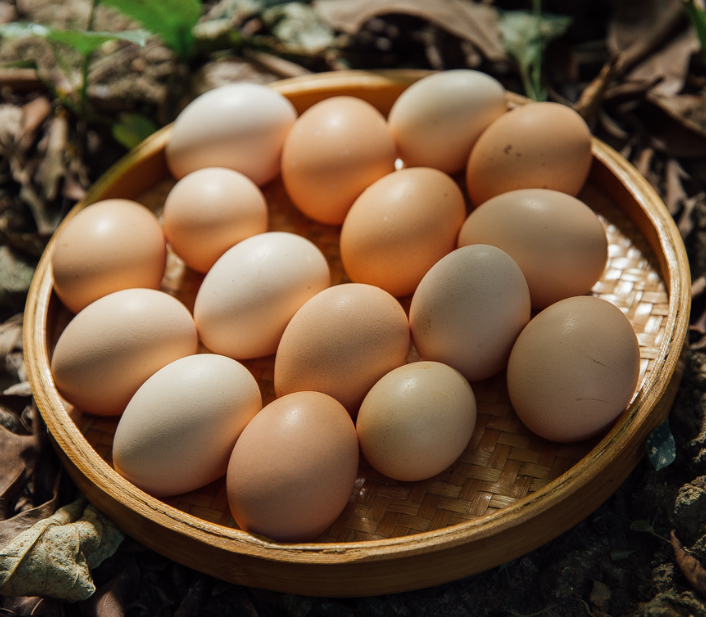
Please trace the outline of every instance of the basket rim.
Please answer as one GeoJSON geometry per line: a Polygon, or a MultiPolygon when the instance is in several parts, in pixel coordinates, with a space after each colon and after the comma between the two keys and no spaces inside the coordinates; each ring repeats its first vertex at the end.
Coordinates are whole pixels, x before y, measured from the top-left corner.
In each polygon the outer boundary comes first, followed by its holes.
{"type": "MultiPolygon", "coordinates": [[[[51,254],[54,249],[57,233],[53,235],[39,263],[29,291],[25,312],[32,320],[24,328],[25,361],[29,379],[38,407],[51,434],[65,454],[83,470],[88,480],[125,506],[157,523],[175,526],[178,533],[254,557],[293,563],[337,563],[353,561],[391,559],[465,544],[471,535],[474,539],[490,538],[500,530],[517,526],[569,497],[603,472],[619,450],[629,445],[632,436],[666,392],[669,382],[663,375],[674,375],[687,339],[691,292],[688,282],[689,265],[682,239],[671,216],[654,189],[633,166],[608,145],[592,137],[593,159],[609,169],[627,189],[647,216],[655,231],[666,269],[662,272],[669,298],[665,337],[660,346],[654,367],[621,419],[592,450],[572,467],[571,479],[565,473],[538,490],[494,513],[447,527],[395,538],[346,542],[280,544],[244,531],[209,522],[179,510],[139,490],[121,476],[92,449],[66,411],[51,378],[46,342],[48,309],[52,294],[51,254]]],[[[345,71],[292,78],[276,82],[270,85],[286,96],[293,93],[324,95],[344,85],[373,89],[411,84],[431,71],[403,70],[383,71],[345,71]]],[[[154,134],[119,161],[99,179],[80,202],[74,206],[62,225],[84,207],[96,201],[127,170],[139,164],[143,157],[159,153],[167,143],[171,129],[171,124],[154,134]]],[[[509,92],[507,99],[513,103],[522,103],[527,99],[509,92]]]]}

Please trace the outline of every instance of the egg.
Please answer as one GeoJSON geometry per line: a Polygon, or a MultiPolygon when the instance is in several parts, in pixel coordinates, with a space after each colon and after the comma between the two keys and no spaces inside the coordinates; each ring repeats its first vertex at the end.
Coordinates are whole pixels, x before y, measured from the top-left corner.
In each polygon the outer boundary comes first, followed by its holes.
{"type": "Polygon", "coordinates": [[[282,396],[299,391],[318,391],[329,395],[338,401],[354,416],[367,392],[384,374],[405,363],[410,344],[409,324],[404,309],[394,297],[380,288],[366,284],[346,283],[331,287],[319,293],[304,304],[296,313],[285,330],[276,353],[274,371],[274,384],[276,396],[282,396]]]}
{"type": "Polygon", "coordinates": [[[275,400],[260,411],[244,430],[234,447],[227,471],[227,492],[230,509],[238,525],[249,532],[266,536],[280,542],[301,542],[313,539],[325,531],[342,512],[352,494],[358,469],[359,449],[354,424],[345,409],[331,397],[317,392],[298,392],[275,400]]]}
{"type": "Polygon", "coordinates": [[[274,178],[280,172],[280,159],[283,143],[297,116],[295,108],[286,97],[272,89],[259,84],[247,83],[236,83],[220,86],[201,95],[192,101],[180,112],[175,121],[165,148],[167,164],[173,176],[178,180],[196,170],[208,167],[225,167],[243,173],[260,187],[274,178]]]}
{"type": "Polygon", "coordinates": [[[362,453],[373,468],[391,478],[403,481],[418,481],[430,478],[442,472],[458,459],[469,443],[476,423],[476,400],[470,384],[457,370],[440,363],[423,361],[404,365],[386,374],[376,383],[363,400],[356,422],[357,431],[362,453]]]}
{"type": "Polygon", "coordinates": [[[474,206],[478,206],[492,197],[508,191],[525,188],[542,188],[556,190],[576,197],[586,181],[592,162],[590,130],[581,116],[569,106],[551,102],[531,102],[512,109],[492,122],[480,136],[471,150],[466,169],[466,182],[469,196],[474,206]]]}
{"type": "Polygon", "coordinates": [[[520,267],[507,253],[493,246],[477,244],[459,248],[445,256],[430,269],[420,283],[412,298],[409,317],[413,341],[422,359],[444,363],[456,369],[471,382],[487,378],[504,369],[515,340],[530,319],[531,306],[528,286],[520,267]]]}
{"type": "Polygon", "coordinates": [[[586,294],[601,277],[608,259],[608,243],[604,227],[597,215],[582,201],[565,193],[546,189],[519,189],[493,197],[471,213],[463,225],[458,237],[458,246],[473,244],[489,244],[504,250],[518,263],[528,283],[533,308],[540,309],[567,297],[586,294]]]}
{"type": "Polygon", "coordinates": [[[59,230],[51,258],[55,292],[64,305],[73,313],[77,313],[94,301],[110,293],[124,289],[138,287],[158,289],[164,274],[167,254],[166,243],[160,224],[152,212],[137,202],[125,199],[108,199],[90,205],[65,222],[59,230]]]}
{"type": "Polygon", "coordinates": [[[257,381],[243,365],[229,358],[214,354],[196,354],[176,360],[156,372],[136,391],[121,417],[115,433],[112,452],[115,470],[137,487],[154,496],[162,497],[193,491],[225,475],[235,442],[245,427],[263,406],[257,381]]]}
{"type": "Polygon", "coordinates": [[[401,94],[392,106],[388,118],[390,129],[398,149],[399,156],[407,167],[418,166],[433,167],[451,175],[465,168],[472,146],[485,128],[506,111],[505,93],[501,84],[489,75],[475,70],[459,69],[443,71],[427,76],[414,83],[401,94]]]}
{"type": "Polygon", "coordinates": [[[286,191],[295,206],[311,219],[322,223],[338,225],[342,223],[348,210],[362,191],[375,181],[395,169],[396,148],[386,120],[378,110],[364,100],[348,96],[335,96],[316,103],[299,117],[287,136],[282,153],[281,172],[286,191]]]}
{"type": "Polygon", "coordinates": [[[507,386],[512,405],[520,419],[529,429],[545,439],[561,442],[573,442],[583,440],[605,431],[626,408],[635,393],[640,373],[640,354],[638,340],[630,322],[620,309],[606,300],[590,296],[578,296],[559,301],[536,315],[519,336],[512,350],[507,369],[507,386]]]}
{"type": "Polygon", "coordinates": [[[178,181],[168,194],[164,204],[163,219],[164,234],[175,253],[191,268],[199,272],[206,273],[224,252],[245,238],[266,232],[268,228],[268,209],[265,197],[257,185],[245,175],[227,168],[204,168],[190,173],[178,181]]]}
{"type": "Polygon", "coordinates": [[[395,296],[403,296],[413,293],[420,280],[432,265],[455,248],[457,235],[466,215],[465,201],[462,192],[450,176],[438,170],[426,167],[416,167],[393,172],[376,181],[359,196],[349,211],[341,229],[340,240],[341,259],[345,270],[352,281],[378,286],[395,296]]]}
{"type": "Polygon", "coordinates": [[[121,414],[136,391],[151,375],[174,360],[196,353],[198,345],[197,333],[191,314],[181,302],[162,291],[147,289],[126,289],[104,296],[86,307],[71,320],[58,339],[51,360],[51,372],[58,391],[68,402],[86,412],[97,415],[114,416],[121,414]]]}
{"type": "Polygon", "coordinates": [[[212,351],[238,360],[265,356],[275,353],[281,337],[290,319],[305,302],[330,285],[330,271],[325,257],[318,247],[304,237],[288,232],[268,232],[245,239],[224,253],[208,272],[197,293],[194,308],[194,318],[201,341],[212,351]]]}

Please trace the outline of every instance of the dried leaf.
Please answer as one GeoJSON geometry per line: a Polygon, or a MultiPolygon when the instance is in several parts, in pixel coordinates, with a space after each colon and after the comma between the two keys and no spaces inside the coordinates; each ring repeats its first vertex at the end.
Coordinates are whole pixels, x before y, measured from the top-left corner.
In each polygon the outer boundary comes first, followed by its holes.
{"type": "Polygon", "coordinates": [[[87,617],[123,617],[125,613],[125,607],[139,579],[140,571],[135,561],[131,560],[116,576],[100,587],[96,591],[89,599],[81,603],[82,613],[87,617]]]}
{"type": "Polygon", "coordinates": [[[35,264],[25,259],[6,246],[0,246],[0,311],[7,310],[14,314],[23,309],[26,297],[35,269],[35,264]]]}
{"type": "Polygon", "coordinates": [[[51,516],[56,512],[58,504],[59,486],[61,474],[57,474],[57,477],[55,481],[54,492],[52,499],[36,507],[24,511],[6,520],[0,521],[0,547],[7,546],[15,537],[29,529],[38,522],[51,516]]]}
{"type": "Polygon", "coordinates": [[[471,42],[490,61],[502,61],[508,59],[500,41],[497,12],[493,7],[467,0],[437,0],[430,2],[423,0],[316,0],[312,6],[321,18],[336,30],[355,35],[369,19],[377,16],[396,13],[410,15],[421,18],[462,39],[471,42]]]}
{"type": "Polygon", "coordinates": [[[698,559],[686,551],[676,536],[673,529],[670,534],[671,544],[674,552],[675,560],[679,568],[693,589],[704,599],[706,599],[706,570],[701,564],[698,559]]]}
{"type": "Polygon", "coordinates": [[[0,497],[7,497],[16,487],[20,483],[25,481],[28,468],[35,456],[37,447],[36,438],[32,435],[17,435],[0,426],[0,451],[3,455],[0,459],[0,497]]]}
{"type": "Polygon", "coordinates": [[[666,188],[665,203],[670,214],[675,215],[686,200],[687,194],[683,187],[682,180],[688,179],[688,176],[674,157],[669,157],[666,164],[665,177],[666,188]]]}
{"type": "Polygon", "coordinates": [[[201,576],[197,576],[196,580],[192,583],[174,615],[174,617],[198,617],[199,613],[199,606],[201,602],[201,598],[203,593],[203,587],[204,581],[201,576]]]}
{"type": "Polygon", "coordinates": [[[84,498],[80,498],[72,503],[61,508],[52,516],[42,520],[21,534],[0,550],[0,594],[20,596],[46,596],[69,601],[85,600],[96,590],[89,571],[114,553],[124,536],[115,526],[91,505],[87,506],[84,498]]]}
{"type": "Polygon", "coordinates": [[[317,13],[308,5],[298,2],[290,2],[272,7],[263,12],[261,17],[264,23],[269,26],[272,32],[286,47],[288,51],[295,53],[309,54],[313,55],[322,52],[334,43],[335,35],[332,29],[318,17],[317,13]]]}
{"type": "Polygon", "coordinates": [[[683,89],[688,74],[691,57],[700,49],[700,44],[692,29],[688,29],[678,36],[673,38],[657,52],[652,54],[626,75],[625,79],[633,81],[659,80],[651,91],[655,94],[665,96],[677,95],[683,89]]]}
{"type": "MultiPolygon", "coordinates": [[[[52,120],[48,130],[48,138],[46,151],[37,171],[37,180],[41,183],[46,199],[50,201],[54,200],[57,194],[59,182],[66,172],[66,165],[65,160],[68,137],[68,123],[66,118],[62,116],[56,116],[52,120]]],[[[40,232],[53,230],[53,224],[45,216],[36,221],[40,232]]]]}

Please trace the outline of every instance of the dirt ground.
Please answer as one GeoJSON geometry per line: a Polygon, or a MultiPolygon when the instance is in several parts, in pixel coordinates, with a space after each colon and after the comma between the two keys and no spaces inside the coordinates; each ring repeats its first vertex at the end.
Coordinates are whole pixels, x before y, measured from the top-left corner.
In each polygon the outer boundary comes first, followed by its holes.
{"type": "MultiPolygon", "coordinates": [[[[228,584],[172,562],[128,538],[91,573],[97,590],[90,599],[72,603],[44,594],[8,594],[0,571],[0,613],[9,615],[166,616],[217,615],[323,617],[461,616],[632,617],[706,616],[706,304],[706,63],[680,0],[575,0],[542,3],[544,14],[570,17],[570,25],[547,24],[559,32],[543,52],[543,82],[549,99],[572,105],[585,116],[594,134],[620,151],[655,187],[678,224],[690,260],[693,294],[688,361],[668,422],[676,444],[676,460],[658,472],[646,456],[609,500],[575,527],[531,553],[476,576],[426,589],[377,597],[325,599],[270,592],[228,584]],[[674,549],[672,530],[685,550],[674,549]]],[[[58,63],[56,51],[44,38],[0,38],[0,323],[0,351],[5,363],[0,375],[0,425],[19,440],[42,431],[22,363],[21,314],[34,267],[58,222],[102,173],[128,150],[115,136],[115,125],[129,126],[128,139],[138,140],[152,128],[168,123],[189,98],[221,83],[242,80],[264,83],[284,77],[331,70],[413,67],[427,69],[476,68],[495,76],[510,91],[526,94],[517,59],[497,35],[502,13],[531,9],[530,3],[514,1],[475,3],[464,0],[324,0],[305,4],[225,0],[204,2],[195,51],[182,62],[158,37],[150,37],[143,49],[126,41],[107,42],[90,56],[85,102],[81,103],[81,56],[65,48],[58,63]],[[138,129],[129,121],[139,113],[138,129]]],[[[39,521],[74,500],[77,494],[42,435],[13,459],[9,454],[0,471],[0,548],[18,533],[8,522],[24,511],[39,521]]],[[[59,29],[85,29],[91,17],[90,1],[0,0],[0,24],[31,21],[59,29]]],[[[92,17],[94,31],[134,28],[134,22],[101,5],[92,17]]]]}

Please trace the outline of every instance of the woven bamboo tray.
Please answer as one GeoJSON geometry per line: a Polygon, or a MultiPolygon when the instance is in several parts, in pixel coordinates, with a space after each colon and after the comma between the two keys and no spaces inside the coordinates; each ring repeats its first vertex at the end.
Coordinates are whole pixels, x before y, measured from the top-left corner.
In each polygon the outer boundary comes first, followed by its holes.
{"type": "MultiPolygon", "coordinates": [[[[362,460],[356,487],[344,512],[320,538],[307,544],[277,544],[237,529],[227,506],[224,479],[196,492],[159,501],[134,487],[111,468],[111,445],[117,421],[83,414],[61,399],[52,381],[49,364],[54,344],[71,316],[52,292],[51,241],[39,265],[30,291],[25,314],[25,355],[34,396],[65,466],[83,493],[126,533],[172,559],[219,578],[245,585],[308,595],[333,596],[375,595],[431,586],[482,571],[532,551],[577,523],[610,497],[644,454],[647,435],[667,417],[681,378],[690,303],[690,273],[684,247],[669,213],[645,179],[616,152],[594,139],[592,172],[580,198],[591,206],[603,220],[610,242],[609,265],[592,292],[617,304],[631,320],[639,340],[642,360],[639,391],[610,432],[583,443],[563,445],[543,440],[522,427],[510,405],[503,374],[474,385],[480,414],[470,446],[452,467],[428,481],[410,483],[393,481],[377,473],[362,460]]],[[[114,196],[136,199],[158,212],[172,183],[163,154],[169,134],[169,126],[147,140],[110,170],[68,216],[91,203],[114,196]]],[[[291,99],[299,113],[323,98],[341,94],[363,97],[386,114],[403,89],[427,73],[415,71],[375,72],[342,72],[281,81],[272,86],[291,99]]],[[[271,228],[293,231],[311,239],[327,254],[335,283],[346,281],[338,251],[338,228],[313,223],[293,209],[278,179],[264,189],[271,209],[271,228]]],[[[162,287],[192,307],[202,276],[187,269],[172,255],[162,287]]],[[[260,383],[265,404],[274,398],[272,357],[246,363],[260,383]]],[[[509,105],[522,104],[522,98],[508,94],[509,105]]]]}

